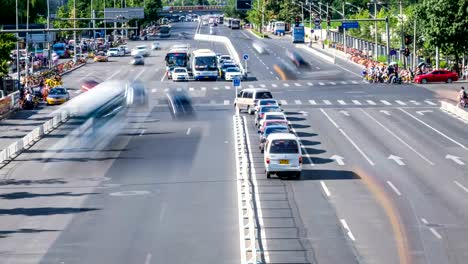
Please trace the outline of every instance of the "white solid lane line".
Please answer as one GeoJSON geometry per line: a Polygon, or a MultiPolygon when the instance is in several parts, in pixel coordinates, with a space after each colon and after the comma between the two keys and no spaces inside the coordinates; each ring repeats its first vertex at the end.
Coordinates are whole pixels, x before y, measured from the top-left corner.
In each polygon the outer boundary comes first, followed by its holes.
{"type": "MultiPolygon", "coordinates": [[[[442,239],[442,236],[432,227],[429,228],[429,229],[433,235],[439,239],[442,239]]],[[[424,224],[424,225],[428,226],[429,222],[424,218],[421,218],[421,220],[424,224]]]]}
{"type": "Polygon", "coordinates": [[[224,100],[224,105],[229,105],[230,103],[230,101],[228,100],[224,100]]]}
{"type": "Polygon", "coordinates": [[[326,186],[325,182],[321,181],[320,182],[322,187],[327,197],[330,197],[331,195],[331,194],[327,186],[326,186]]]}
{"type": "Polygon", "coordinates": [[[164,72],[164,74],[162,76],[160,81],[162,82],[166,76],[166,72],[164,72]]]}
{"type": "Polygon", "coordinates": [[[345,219],[340,219],[340,221],[343,227],[347,232],[347,234],[353,242],[354,240],[355,242],[355,238],[350,229],[345,219]]]}
{"type": "Polygon", "coordinates": [[[188,128],[186,134],[187,135],[189,135],[191,131],[191,128],[188,128]]]}
{"type": "Polygon", "coordinates": [[[448,136],[435,128],[431,126],[425,122],[418,118],[401,108],[398,108],[398,109],[414,119],[427,127],[431,129],[443,137],[447,139],[455,144],[468,151],[468,147],[464,146],[464,145],[448,136]]]}
{"type": "Polygon", "coordinates": [[[401,195],[400,191],[396,188],[392,182],[388,181],[387,182],[387,183],[395,193],[399,196],[401,196],[401,195]]]}
{"type": "Polygon", "coordinates": [[[467,193],[468,193],[468,188],[463,185],[457,181],[454,181],[454,182],[456,185],[467,193]]]}
{"type": "Polygon", "coordinates": [[[369,113],[362,109],[360,109],[363,113],[376,123],[385,130],[391,135],[408,148],[416,154],[422,159],[426,161],[428,164],[433,165],[435,164],[427,158],[416,150],[411,146],[407,143],[401,138],[388,128],[372,116],[369,113]]]}
{"type": "Polygon", "coordinates": [[[121,69],[115,72],[110,76],[107,78],[106,79],[106,80],[110,80],[111,79],[115,76],[121,72],[121,69]]]}

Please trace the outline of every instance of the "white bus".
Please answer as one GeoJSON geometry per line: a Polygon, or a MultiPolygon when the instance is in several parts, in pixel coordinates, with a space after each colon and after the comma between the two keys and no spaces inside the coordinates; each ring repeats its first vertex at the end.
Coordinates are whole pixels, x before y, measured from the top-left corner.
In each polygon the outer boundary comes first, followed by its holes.
{"type": "Polygon", "coordinates": [[[216,80],[218,76],[217,58],[216,53],[208,49],[197,49],[199,50],[194,50],[191,57],[192,57],[191,67],[194,79],[197,80],[201,80],[205,79],[216,80]]]}

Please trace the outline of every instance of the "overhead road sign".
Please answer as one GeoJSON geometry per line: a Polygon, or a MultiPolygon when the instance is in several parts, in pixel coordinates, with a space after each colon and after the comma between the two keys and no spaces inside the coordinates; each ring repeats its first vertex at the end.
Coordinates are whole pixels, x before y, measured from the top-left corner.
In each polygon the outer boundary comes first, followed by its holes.
{"type": "Polygon", "coordinates": [[[346,22],[342,22],[342,28],[347,29],[354,29],[359,28],[359,23],[356,21],[344,21],[346,22]]]}
{"type": "Polygon", "coordinates": [[[144,8],[142,7],[133,7],[129,8],[105,8],[104,11],[104,17],[106,21],[112,22],[116,22],[115,19],[118,19],[122,21],[127,21],[133,19],[143,19],[144,17],[144,8]]]}

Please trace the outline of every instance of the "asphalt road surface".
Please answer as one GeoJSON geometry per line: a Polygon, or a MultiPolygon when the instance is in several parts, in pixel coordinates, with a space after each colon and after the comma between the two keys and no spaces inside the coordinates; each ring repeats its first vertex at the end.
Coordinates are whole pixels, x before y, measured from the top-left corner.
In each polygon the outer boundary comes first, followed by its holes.
{"type": "MultiPolygon", "coordinates": [[[[175,83],[165,77],[164,55],[170,45],[187,42],[193,48],[209,48],[226,55],[227,49],[222,44],[183,38],[177,33],[186,32],[190,38],[195,34],[196,23],[175,23],[170,38],[159,41],[164,49],[152,52],[144,66],[130,66],[130,56],[111,58],[109,63],[91,63],[67,75],[64,81],[74,96],[79,96],[81,83],[85,78],[142,80],[149,91],[150,103],[147,109],[131,110],[106,119],[91,120],[71,120],[54,131],[0,170],[3,178],[0,182],[0,263],[243,263],[240,239],[243,228],[239,223],[240,205],[237,201],[238,195],[232,122],[235,88],[228,81],[175,83]],[[192,97],[197,113],[196,119],[183,122],[173,122],[167,108],[164,94],[173,89],[186,90],[192,97]]],[[[216,34],[229,37],[240,55],[248,53],[249,80],[242,82],[242,87],[268,88],[281,103],[297,135],[301,140],[304,157],[303,173],[299,180],[265,179],[262,154],[258,151],[258,135],[251,116],[245,115],[250,163],[258,188],[258,209],[262,218],[256,226],[262,242],[261,255],[266,263],[404,263],[463,264],[468,258],[468,136],[468,123],[439,110],[440,93],[420,86],[372,84],[363,83],[353,68],[330,64],[289,42],[287,38],[259,39],[246,30],[233,30],[218,25],[216,34]],[[311,70],[298,70],[297,79],[282,81],[272,67],[278,60],[288,64],[286,49],[297,50],[311,65],[311,70]],[[251,47],[254,41],[264,42],[269,54],[259,54],[251,47]]],[[[150,46],[150,41],[129,42],[130,48],[143,43],[150,46]]],[[[207,27],[202,27],[200,33],[207,33],[207,27]]]]}

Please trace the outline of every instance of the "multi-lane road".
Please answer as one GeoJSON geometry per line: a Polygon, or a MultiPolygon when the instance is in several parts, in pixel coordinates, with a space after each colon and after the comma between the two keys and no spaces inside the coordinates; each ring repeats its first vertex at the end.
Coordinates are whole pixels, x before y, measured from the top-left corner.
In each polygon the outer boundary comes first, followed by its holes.
{"type": "MultiPolygon", "coordinates": [[[[240,225],[242,206],[238,201],[238,177],[234,142],[233,105],[235,91],[230,81],[173,83],[165,77],[164,57],[168,47],[177,43],[188,43],[193,48],[208,48],[225,55],[228,49],[219,43],[192,40],[197,26],[193,23],[173,24],[172,38],[159,41],[164,49],[152,53],[144,66],[131,66],[129,57],[112,58],[109,63],[91,63],[67,75],[64,81],[75,97],[80,94],[79,86],[85,78],[142,80],[148,90],[150,107],[119,114],[95,128],[91,134],[83,130],[84,120],[71,120],[55,130],[1,169],[0,194],[0,263],[244,263],[244,227],[240,225]],[[191,95],[197,111],[196,120],[173,122],[163,98],[170,89],[185,89],[191,95]],[[178,32],[187,32],[190,39],[179,38],[178,32]]],[[[265,179],[263,156],[258,149],[258,135],[251,116],[245,115],[246,146],[256,194],[258,257],[268,263],[435,263],[465,263],[468,258],[468,123],[439,110],[439,94],[419,86],[407,85],[396,86],[364,84],[355,69],[347,64],[330,64],[291,43],[286,39],[258,39],[247,30],[232,30],[220,25],[216,34],[228,36],[239,54],[249,53],[249,80],[242,82],[242,87],[268,88],[282,104],[296,135],[300,137],[304,156],[303,174],[299,180],[265,179]],[[287,63],[286,50],[297,50],[311,65],[311,71],[298,72],[298,80],[282,81],[272,66],[282,60],[287,63]],[[264,42],[269,54],[258,54],[252,48],[253,41],[264,42]]],[[[150,42],[137,41],[128,43],[132,46],[150,42]]],[[[202,27],[200,33],[206,33],[208,29],[202,27]]]]}

